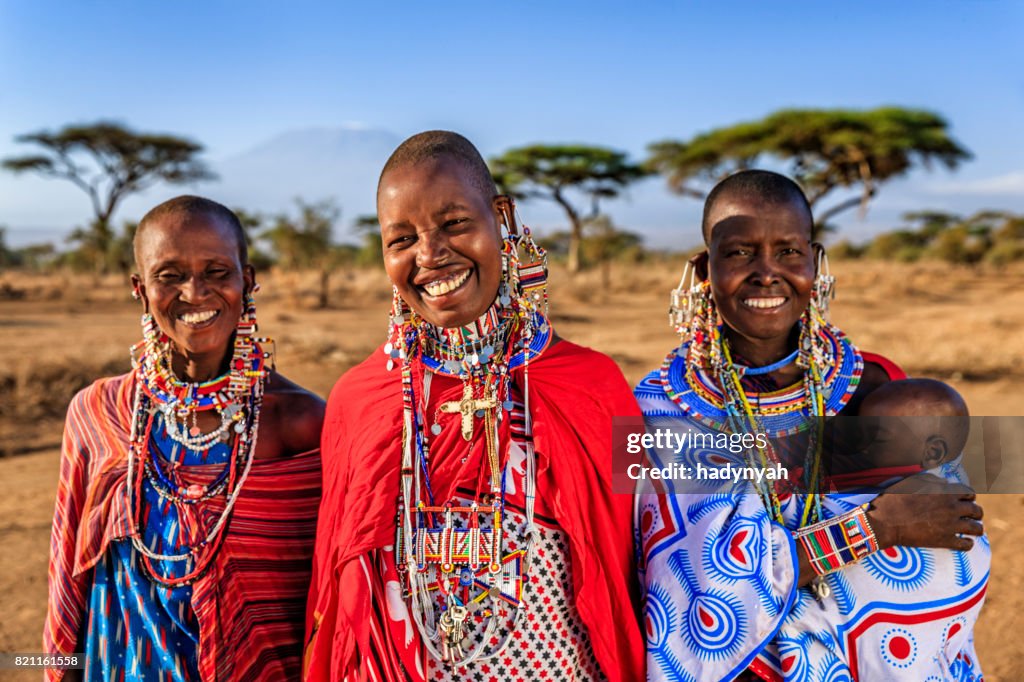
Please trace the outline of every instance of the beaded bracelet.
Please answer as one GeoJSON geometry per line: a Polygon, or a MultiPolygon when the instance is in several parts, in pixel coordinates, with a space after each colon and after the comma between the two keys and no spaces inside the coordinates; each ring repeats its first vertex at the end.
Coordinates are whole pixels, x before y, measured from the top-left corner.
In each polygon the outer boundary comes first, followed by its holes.
{"type": "Polygon", "coordinates": [[[802,528],[795,533],[795,538],[805,549],[813,569],[818,576],[826,575],[857,561],[878,550],[878,542],[866,516],[867,503],[837,518],[830,519],[802,528]]]}

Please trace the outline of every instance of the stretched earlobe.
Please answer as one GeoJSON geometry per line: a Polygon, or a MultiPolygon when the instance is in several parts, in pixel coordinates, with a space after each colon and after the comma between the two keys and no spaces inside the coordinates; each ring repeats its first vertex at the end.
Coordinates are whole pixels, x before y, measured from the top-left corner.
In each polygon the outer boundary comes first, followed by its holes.
{"type": "Polygon", "coordinates": [[[514,199],[508,195],[496,195],[494,198],[494,204],[499,214],[499,221],[504,223],[509,235],[513,235],[518,234],[518,228],[515,217],[515,208],[514,199]]]}
{"type": "Polygon", "coordinates": [[[709,261],[709,253],[707,250],[703,250],[689,259],[689,264],[693,269],[698,280],[706,280],[709,276],[709,269],[708,265],[709,261]]]}
{"type": "Polygon", "coordinates": [[[259,289],[259,285],[256,279],[256,274],[254,266],[249,263],[242,265],[243,284],[244,290],[247,295],[255,294],[259,289]]]}
{"type": "Polygon", "coordinates": [[[134,273],[131,277],[132,292],[131,295],[132,299],[143,302],[144,308],[144,313],[149,313],[148,301],[145,296],[145,287],[140,276],[134,273]]]}
{"type": "Polygon", "coordinates": [[[821,274],[821,270],[823,265],[827,266],[827,254],[823,244],[815,241],[816,242],[811,242],[811,247],[815,265],[815,275],[821,274]]]}

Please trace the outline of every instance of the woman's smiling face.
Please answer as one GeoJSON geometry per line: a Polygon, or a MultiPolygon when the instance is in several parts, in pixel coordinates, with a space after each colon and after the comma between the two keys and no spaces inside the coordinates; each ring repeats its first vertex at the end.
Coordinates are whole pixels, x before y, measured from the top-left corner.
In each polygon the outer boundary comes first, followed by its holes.
{"type": "Polygon", "coordinates": [[[382,178],[378,194],[378,215],[381,227],[386,272],[401,296],[411,308],[428,322],[443,327],[461,327],[480,317],[495,300],[502,275],[500,221],[503,204],[508,198],[487,196],[462,164],[448,156],[392,169],[382,178]]]}
{"type": "Polygon", "coordinates": [[[233,229],[212,215],[173,213],[162,217],[146,227],[138,245],[139,273],[133,279],[159,327],[171,340],[175,352],[215,371],[226,353],[242,312],[245,293],[255,285],[252,267],[240,262],[238,238],[233,229]]]}
{"type": "Polygon", "coordinates": [[[741,195],[720,197],[708,216],[711,235],[708,266],[714,300],[725,325],[746,339],[760,341],[787,339],[808,305],[815,275],[814,250],[810,241],[812,225],[805,209],[795,202],[769,203],[741,195]]]}

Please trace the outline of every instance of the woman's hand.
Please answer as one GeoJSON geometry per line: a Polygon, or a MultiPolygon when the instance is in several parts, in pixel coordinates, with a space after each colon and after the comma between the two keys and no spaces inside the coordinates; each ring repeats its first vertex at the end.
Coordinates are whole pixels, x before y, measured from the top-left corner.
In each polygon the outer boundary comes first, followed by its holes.
{"type": "Polygon", "coordinates": [[[919,474],[907,478],[891,486],[870,504],[867,515],[880,549],[899,545],[918,547],[943,548],[966,551],[973,547],[973,537],[983,535],[983,509],[975,502],[976,494],[966,486],[949,482],[930,474],[919,474]]]}

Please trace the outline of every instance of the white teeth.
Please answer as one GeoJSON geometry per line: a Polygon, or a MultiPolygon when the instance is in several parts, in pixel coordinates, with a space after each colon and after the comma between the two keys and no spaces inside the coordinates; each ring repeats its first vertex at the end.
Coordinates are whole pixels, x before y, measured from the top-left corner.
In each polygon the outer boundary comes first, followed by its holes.
{"type": "Polygon", "coordinates": [[[756,308],[767,309],[777,307],[783,304],[787,300],[783,297],[775,297],[773,298],[757,298],[745,299],[743,302],[745,306],[756,308]]]}
{"type": "Polygon", "coordinates": [[[433,282],[422,286],[430,296],[440,296],[456,289],[464,283],[470,274],[470,270],[466,270],[452,278],[433,282]]]}
{"type": "Polygon", "coordinates": [[[217,315],[217,311],[210,310],[212,311],[207,311],[192,313],[186,313],[179,316],[179,319],[188,324],[198,324],[209,320],[217,315]]]}

